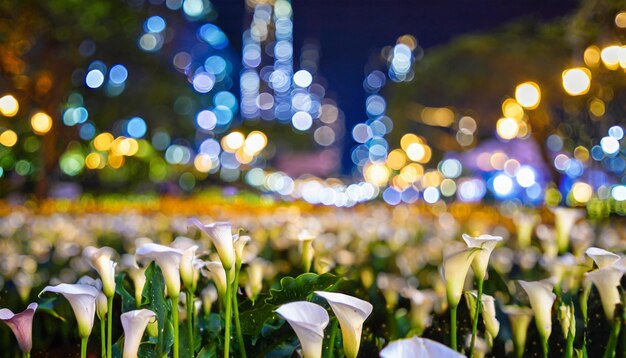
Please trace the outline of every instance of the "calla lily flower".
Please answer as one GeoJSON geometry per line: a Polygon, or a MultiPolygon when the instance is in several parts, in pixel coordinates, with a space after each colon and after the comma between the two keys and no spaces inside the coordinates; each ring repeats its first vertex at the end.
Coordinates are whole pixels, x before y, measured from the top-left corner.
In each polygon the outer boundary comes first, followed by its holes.
{"type": "Polygon", "coordinates": [[[320,291],[315,291],[315,294],[327,300],[338,320],[342,331],[344,352],[348,358],[355,358],[359,350],[363,323],[371,313],[374,307],[368,302],[345,294],[320,291]]]}
{"type": "Polygon", "coordinates": [[[489,295],[483,294],[481,299],[483,311],[482,312],[483,321],[487,332],[493,340],[497,336],[499,332],[500,324],[496,317],[495,301],[494,297],[489,295]]]}
{"type": "Polygon", "coordinates": [[[92,246],[88,246],[83,251],[83,256],[92,268],[96,270],[98,273],[102,282],[102,292],[108,297],[112,297],[115,293],[115,268],[117,264],[111,259],[115,254],[115,250],[109,247],[96,248],[92,246]]]}
{"type": "Polygon", "coordinates": [[[217,301],[218,297],[217,290],[213,284],[210,284],[202,290],[200,294],[202,303],[203,312],[206,317],[210,314],[213,303],[217,301]]]}
{"type": "Polygon", "coordinates": [[[560,253],[567,251],[569,245],[570,235],[572,229],[577,220],[581,219],[585,216],[585,212],[581,209],[577,209],[561,207],[551,209],[551,210],[555,216],[555,226],[557,233],[557,245],[560,253]]]}
{"type": "Polygon", "coordinates": [[[51,292],[63,295],[69,302],[74,312],[78,326],[79,334],[81,338],[87,338],[91,333],[93,327],[96,308],[96,300],[99,293],[98,289],[90,285],[80,284],[61,284],[54,286],[48,286],[43,289],[39,295],[40,295],[46,292],[51,292]]]}
{"type": "Polygon", "coordinates": [[[184,250],[181,257],[180,268],[180,276],[185,287],[194,291],[197,283],[198,273],[196,262],[196,252],[199,247],[194,245],[184,250]]]}
{"type": "Polygon", "coordinates": [[[609,251],[595,247],[589,247],[584,253],[591,258],[596,264],[600,268],[608,267],[613,265],[619,261],[621,257],[618,255],[609,251]]]}
{"type": "Polygon", "coordinates": [[[604,311],[607,318],[612,321],[614,316],[616,305],[621,302],[620,294],[618,289],[621,279],[624,274],[624,271],[613,265],[600,268],[587,273],[587,277],[591,280],[598,290],[604,311]]]}
{"type": "Polygon", "coordinates": [[[250,237],[246,235],[238,236],[240,235],[235,235],[234,241],[233,243],[235,252],[235,256],[236,264],[240,266],[242,264],[244,253],[244,249],[247,243],[251,241],[250,237]]]}
{"type": "Polygon", "coordinates": [[[463,234],[463,239],[469,248],[478,248],[482,249],[475,257],[472,263],[472,266],[474,273],[479,280],[484,280],[487,270],[489,259],[491,254],[498,242],[502,240],[502,237],[489,235],[481,235],[477,237],[472,237],[466,234],[463,234]]]}
{"type": "Polygon", "coordinates": [[[219,295],[223,299],[225,299],[226,295],[227,286],[226,273],[221,263],[216,261],[210,261],[205,263],[206,269],[202,269],[202,274],[206,277],[212,280],[216,287],[219,295]]]}
{"type": "Polygon", "coordinates": [[[255,259],[248,265],[246,269],[247,275],[247,279],[246,283],[245,288],[246,293],[251,300],[254,301],[262,289],[263,283],[263,273],[266,262],[261,259],[255,259]]]}
{"type": "Polygon", "coordinates": [[[523,357],[527,335],[527,330],[533,316],[533,312],[530,308],[515,306],[504,306],[502,311],[508,315],[510,324],[511,326],[513,342],[515,347],[516,355],[519,358],[523,357]]]}
{"type": "Polygon", "coordinates": [[[532,235],[534,228],[540,220],[540,216],[535,213],[519,212],[513,219],[517,229],[517,241],[520,248],[528,247],[531,243],[532,235]]]}
{"type": "Polygon", "coordinates": [[[10,310],[5,308],[0,309],[0,320],[7,324],[14,334],[18,342],[20,349],[23,353],[29,353],[32,348],[32,325],[33,317],[38,306],[38,303],[31,303],[25,310],[19,313],[15,314],[10,310]]]}
{"type": "Polygon", "coordinates": [[[429,339],[412,336],[414,337],[399,340],[392,342],[380,351],[380,358],[414,358],[418,357],[423,358],[460,358],[465,356],[438,342],[429,339]]]}
{"type": "Polygon", "coordinates": [[[324,330],[329,322],[329,317],[327,311],[322,307],[316,304],[305,301],[300,301],[284,304],[275,311],[288,322],[295,332],[300,342],[302,349],[303,358],[317,358],[321,357],[324,334],[324,330]]]}
{"type": "Polygon", "coordinates": [[[144,288],[146,281],[145,270],[146,272],[147,267],[140,267],[138,266],[134,255],[124,254],[121,259],[121,263],[124,268],[127,272],[133,283],[134,289],[135,299],[138,307],[141,304],[143,288],[144,288]]]}
{"type": "Polygon", "coordinates": [[[218,222],[204,226],[198,219],[190,219],[189,224],[195,226],[203,232],[207,234],[216,249],[222,263],[224,269],[230,269],[235,261],[235,253],[233,240],[232,227],[229,222],[218,222]]]}
{"type": "Polygon", "coordinates": [[[180,293],[180,264],[183,253],[182,251],[162,245],[151,243],[147,243],[142,245],[137,249],[136,254],[138,261],[144,261],[144,263],[151,261],[155,261],[158,266],[160,267],[163,274],[169,297],[177,297],[180,293]]]}
{"type": "Polygon", "coordinates": [[[463,288],[468,271],[475,258],[483,249],[477,248],[469,248],[454,254],[453,254],[444,259],[442,267],[442,276],[445,283],[447,299],[450,306],[456,307],[460,300],[463,290],[463,288]]]}
{"type": "Polygon", "coordinates": [[[535,322],[538,330],[544,340],[548,339],[552,330],[552,321],[551,314],[552,306],[557,296],[553,292],[554,285],[546,280],[529,282],[527,281],[519,280],[519,283],[526,292],[529,298],[530,304],[535,316],[535,322]]]}
{"type": "Polygon", "coordinates": [[[558,315],[561,325],[562,332],[566,341],[570,333],[574,337],[576,333],[575,313],[573,304],[567,305],[562,303],[559,307],[558,315]]]}
{"type": "Polygon", "coordinates": [[[99,291],[98,295],[96,299],[96,312],[99,319],[102,320],[106,319],[106,317],[108,310],[108,304],[106,295],[102,291],[102,283],[100,279],[94,279],[88,276],[82,276],[77,282],[77,284],[82,284],[89,285],[95,287],[99,291]]]}
{"type": "Polygon", "coordinates": [[[436,302],[437,296],[435,292],[431,290],[419,290],[412,288],[410,288],[403,291],[403,296],[410,300],[411,306],[410,314],[412,325],[418,329],[418,334],[421,334],[427,327],[431,325],[432,319],[432,312],[436,302]]]}
{"type": "Polygon", "coordinates": [[[123,358],[131,358],[136,357],[143,334],[148,324],[156,318],[156,315],[153,311],[145,309],[131,311],[121,314],[120,318],[124,332],[124,337],[123,358]]]}

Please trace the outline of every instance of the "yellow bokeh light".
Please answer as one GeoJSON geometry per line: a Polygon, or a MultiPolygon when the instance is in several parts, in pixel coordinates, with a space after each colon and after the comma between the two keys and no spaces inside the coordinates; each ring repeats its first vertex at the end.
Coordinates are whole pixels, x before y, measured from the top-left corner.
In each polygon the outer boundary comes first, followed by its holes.
{"type": "Polygon", "coordinates": [[[401,177],[402,181],[408,183],[412,183],[419,179],[423,173],[418,172],[417,168],[415,166],[411,165],[407,165],[406,167],[402,168],[401,173],[400,171],[399,177],[401,177]]]}
{"type": "Polygon", "coordinates": [[[255,155],[263,150],[267,144],[267,138],[265,134],[259,131],[254,131],[249,133],[245,140],[244,145],[244,151],[249,154],[255,155]]]}
{"type": "Polygon", "coordinates": [[[107,151],[109,150],[114,139],[113,135],[111,133],[105,132],[104,132],[95,137],[93,141],[94,148],[99,151],[107,151]]]}
{"type": "Polygon", "coordinates": [[[374,164],[367,165],[364,171],[364,177],[366,181],[370,183],[378,186],[382,186],[386,185],[389,179],[390,174],[390,170],[386,165],[382,164],[374,164]]]}
{"type": "Polygon", "coordinates": [[[519,124],[515,119],[507,117],[503,117],[498,120],[496,126],[497,133],[499,137],[503,139],[508,140],[515,138],[518,134],[519,130],[519,124]]]}
{"type": "Polygon", "coordinates": [[[525,108],[529,109],[533,109],[537,108],[540,102],[541,98],[541,94],[540,87],[534,82],[526,82],[517,86],[515,92],[515,97],[518,103],[525,108]]]}
{"type": "Polygon", "coordinates": [[[578,67],[565,70],[562,75],[562,82],[564,90],[570,95],[574,96],[586,94],[589,91],[591,83],[591,72],[586,68],[582,67],[578,67]]]}
{"type": "Polygon", "coordinates": [[[387,164],[391,169],[396,170],[400,170],[406,163],[406,157],[404,153],[401,149],[393,149],[388,155],[387,160],[387,164]]]}
{"type": "Polygon", "coordinates": [[[596,117],[600,117],[604,115],[605,113],[606,108],[605,104],[603,100],[596,98],[594,98],[590,101],[589,106],[589,110],[592,115],[596,117]]]}
{"type": "Polygon", "coordinates": [[[589,160],[590,156],[589,150],[586,148],[582,146],[577,146],[574,151],[574,155],[576,159],[582,162],[589,160]]]}
{"type": "Polygon", "coordinates": [[[117,138],[111,143],[110,149],[112,154],[116,156],[122,156],[127,154],[130,150],[130,144],[126,139],[125,137],[121,136],[117,138]]]}
{"type": "Polygon", "coordinates": [[[622,68],[626,68],[626,46],[620,46],[618,52],[618,56],[619,66],[622,68]]]}
{"type": "Polygon", "coordinates": [[[608,69],[615,70],[619,67],[619,55],[620,47],[615,45],[609,46],[603,49],[600,54],[601,59],[603,63],[608,69]]]}
{"type": "Polygon", "coordinates": [[[240,148],[235,152],[235,156],[238,162],[242,164],[249,164],[254,158],[254,156],[246,151],[245,148],[240,148]]]}
{"type": "Polygon", "coordinates": [[[14,96],[10,95],[6,95],[0,98],[0,113],[4,116],[8,117],[12,117],[16,115],[19,109],[19,104],[17,100],[14,96]]]}
{"type": "Polygon", "coordinates": [[[136,154],[138,152],[139,148],[139,144],[137,140],[133,138],[128,138],[124,139],[124,141],[128,145],[128,149],[124,155],[128,156],[132,156],[136,154]]]}
{"type": "Polygon", "coordinates": [[[112,153],[108,157],[108,163],[112,168],[117,169],[121,168],[123,165],[125,160],[124,156],[120,155],[116,155],[112,153]]]}
{"type": "Polygon", "coordinates": [[[17,142],[18,138],[17,133],[11,130],[7,130],[1,133],[0,136],[0,144],[6,147],[13,147],[17,142]]]}
{"type": "Polygon", "coordinates": [[[194,166],[196,170],[202,173],[206,173],[210,171],[212,168],[212,164],[211,157],[205,153],[201,153],[197,155],[196,156],[194,160],[194,166]]]}
{"type": "Polygon", "coordinates": [[[412,133],[408,133],[404,135],[403,136],[400,141],[401,148],[406,152],[409,146],[410,145],[414,143],[422,143],[423,141],[416,135],[412,133]]]}
{"type": "Polygon", "coordinates": [[[585,64],[590,67],[597,67],[600,61],[600,50],[597,46],[593,45],[587,48],[584,52],[583,56],[585,64]]]}
{"type": "Polygon", "coordinates": [[[101,154],[93,152],[89,154],[88,154],[85,159],[85,164],[88,169],[98,169],[103,162],[101,154]]]}
{"type": "Polygon", "coordinates": [[[576,182],[572,187],[572,193],[574,200],[580,203],[585,203],[589,201],[593,195],[593,191],[592,187],[588,184],[583,182],[576,182]]]}
{"type": "Polygon", "coordinates": [[[45,113],[41,112],[36,112],[31,118],[31,125],[35,133],[41,135],[49,132],[52,127],[53,122],[51,117],[45,113]]]}
{"type": "Polygon", "coordinates": [[[626,28],[626,12],[621,12],[617,14],[615,18],[615,23],[617,27],[622,28],[626,28]]]}
{"type": "Polygon", "coordinates": [[[522,106],[514,99],[509,98],[503,101],[502,107],[502,111],[505,118],[506,117],[513,118],[520,121],[524,118],[524,110],[522,106]]]}
{"type": "Polygon", "coordinates": [[[221,143],[224,150],[231,153],[242,147],[244,145],[245,139],[243,134],[239,132],[233,132],[223,137],[221,143]]]}

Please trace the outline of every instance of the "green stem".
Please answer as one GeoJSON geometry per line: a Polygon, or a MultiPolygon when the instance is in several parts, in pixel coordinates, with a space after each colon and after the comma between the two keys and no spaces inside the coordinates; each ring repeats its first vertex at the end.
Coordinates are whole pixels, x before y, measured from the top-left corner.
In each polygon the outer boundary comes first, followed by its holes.
{"type": "Polygon", "coordinates": [[[568,333],[566,346],[565,357],[568,358],[573,358],[574,351],[573,348],[574,339],[574,335],[570,333],[568,333]]]}
{"type": "Polygon", "coordinates": [[[172,317],[174,333],[173,352],[173,358],[179,358],[179,323],[178,306],[179,296],[171,297],[170,296],[172,311],[172,317]]]}
{"type": "Polygon", "coordinates": [[[107,315],[107,356],[108,358],[112,358],[112,326],[113,296],[109,297],[107,297],[107,304],[108,308],[107,315]]]}
{"type": "Polygon", "coordinates": [[[23,358],[30,358],[30,352],[24,352],[23,354],[23,358]]]}
{"type": "Polygon", "coordinates": [[[484,279],[479,278],[477,284],[477,293],[476,306],[473,323],[472,328],[472,332],[470,346],[469,357],[472,357],[473,355],[478,322],[480,314],[482,310],[481,305],[482,307],[482,295],[484,279]]]}
{"type": "Polygon", "coordinates": [[[100,318],[101,341],[101,357],[105,358],[107,353],[106,342],[106,335],[105,320],[100,318]]]}
{"type": "Polygon", "coordinates": [[[193,357],[195,352],[193,320],[194,316],[194,295],[191,289],[189,288],[186,293],[186,304],[187,320],[187,324],[189,347],[188,345],[190,357],[193,357]]]}
{"type": "Polygon", "coordinates": [[[604,358],[611,358],[615,357],[615,352],[617,347],[618,339],[621,327],[621,318],[617,316],[614,320],[613,326],[611,332],[604,355],[604,358]]]}
{"type": "Polygon", "coordinates": [[[451,326],[450,335],[450,347],[457,352],[457,305],[454,306],[450,306],[450,328],[451,326]]]}
{"type": "Polygon", "coordinates": [[[547,358],[548,356],[549,349],[548,345],[549,337],[542,337],[542,349],[544,358],[547,358]]]}
{"type": "Polygon", "coordinates": [[[236,264],[234,280],[233,285],[233,290],[234,294],[232,296],[232,303],[234,307],[234,313],[236,333],[239,346],[239,355],[243,358],[247,358],[245,344],[243,338],[239,316],[238,303],[237,298],[238,284],[239,274],[241,267],[241,263],[236,264]]]}
{"type": "Polygon", "coordinates": [[[225,269],[227,281],[227,288],[225,304],[226,306],[224,320],[225,318],[224,349],[224,358],[228,358],[230,351],[230,337],[232,314],[232,301],[231,297],[232,293],[232,286],[229,281],[230,277],[231,268],[225,269]]]}
{"type": "Polygon", "coordinates": [[[335,343],[336,338],[338,329],[338,322],[336,319],[333,323],[332,328],[329,345],[328,358],[332,358],[334,357],[335,343]]]}
{"type": "Polygon", "coordinates": [[[81,358],[86,358],[87,354],[87,347],[88,337],[83,337],[81,340],[81,358]]]}

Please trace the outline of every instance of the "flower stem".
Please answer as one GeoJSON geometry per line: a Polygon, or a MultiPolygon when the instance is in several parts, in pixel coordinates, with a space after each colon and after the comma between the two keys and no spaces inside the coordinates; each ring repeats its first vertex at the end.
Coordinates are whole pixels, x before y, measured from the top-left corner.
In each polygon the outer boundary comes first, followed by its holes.
{"type": "Polygon", "coordinates": [[[24,352],[22,356],[24,357],[22,358],[30,358],[30,352],[24,352]]]}
{"type": "Polygon", "coordinates": [[[549,349],[548,345],[549,337],[542,337],[542,346],[543,354],[544,358],[546,358],[548,357],[549,349]]]}
{"type": "Polygon", "coordinates": [[[457,326],[456,328],[457,322],[457,305],[453,305],[455,306],[450,306],[450,328],[451,326],[450,333],[450,346],[453,350],[457,351],[457,326]]]}
{"type": "Polygon", "coordinates": [[[113,296],[109,297],[107,297],[107,304],[108,308],[107,315],[107,356],[108,358],[112,358],[112,326],[113,296]]]}
{"type": "Polygon", "coordinates": [[[574,340],[574,336],[571,332],[569,333],[568,333],[566,345],[565,356],[567,358],[572,358],[574,353],[573,346],[574,340]]]}
{"type": "Polygon", "coordinates": [[[484,279],[479,278],[477,284],[477,293],[476,306],[473,323],[472,328],[472,332],[470,346],[469,357],[472,357],[473,355],[478,322],[480,314],[482,310],[481,306],[482,304],[482,295],[484,279]]]}
{"type": "Polygon", "coordinates": [[[194,335],[194,327],[193,323],[194,315],[194,295],[190,287],[186,293],[186,303],[187,319],[188,341],[188,345],[190,357],[194,357],[193,356],[195,352],[194,335]]]}
{"type": "Polygon", "coordinates": [[[81,358],[86,358],[88,337],[82,337],[81,342],[81,358]]]}
{"type": "Polygon", "coordinates": [[[107,353],[106,342],[106,335],[105,320],[103,319],[100,320],[101,336],[101,357],[105,358],[107,353]]]}
{"type": "Polygon", "coordinates": [[[176,297],[170,297],[172,309],[172,320],[174,332],[173,353],[174,358],[179,358],[179,326],[178,307],[178,303],[179,299],[177,295],[176,297]]]}
{"type": "Polygon", "coordinates": [[[224,320],[225,320],[224,347],[224,358],[228,358],[230,350],[230,337],[232,314],[232,301],[231,297],[232,291],[232,286],[229,281],[230,277],[231,268],[225,268],[226,276],[228,284],[227,285],[225,305],[226,305],[225,311],[225,315],[224,320]]]}
{"type": "Polygon", "coordinates": [[[329,345],[328,358],[333,358],[334,356],[335,345],[335,341],[338,329],[338,322],[339,321],[335,320],[332,325],[332,329],[330,339],[329,345]]]}
{"type": "Polygon", "coordinates": [[[615,352],[617,347],[618,339],[621,327],[621,318],[617,316],[614,320],[613,325],[607,346],[604,354],[604,358],[611,358],[615,357],[615,352]]]}
{"type": "Polygon", "coordinates": [[[241,267],[241,263],[237,263],[235,269],[235,273],[233,285],[233,290],[234,294],[232,296],[232,303],[234,307],[234,313],[236,333],[239,346],[239,356],[243,358],[247,358],[245,344],[243,339],[239,315],[237,296],[239,275],[241,267]]]}

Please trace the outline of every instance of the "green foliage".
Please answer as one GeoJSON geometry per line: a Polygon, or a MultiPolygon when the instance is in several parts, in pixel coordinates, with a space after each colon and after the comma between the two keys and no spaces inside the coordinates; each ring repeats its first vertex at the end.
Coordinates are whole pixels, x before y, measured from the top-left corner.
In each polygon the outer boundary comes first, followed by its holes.
{"type": "Polygon", "coordinates": [[[158,357],[169,352],[173,344],[174,339],[171,312],[172,306],[165,296],[165,283],[160,269],[153,261],[147,269],[145,273],[146,277],[146,283],[142,294],[146,307],[156,314],[158,323],[158,338],[156,346],[154,348],[158,357]]]}

